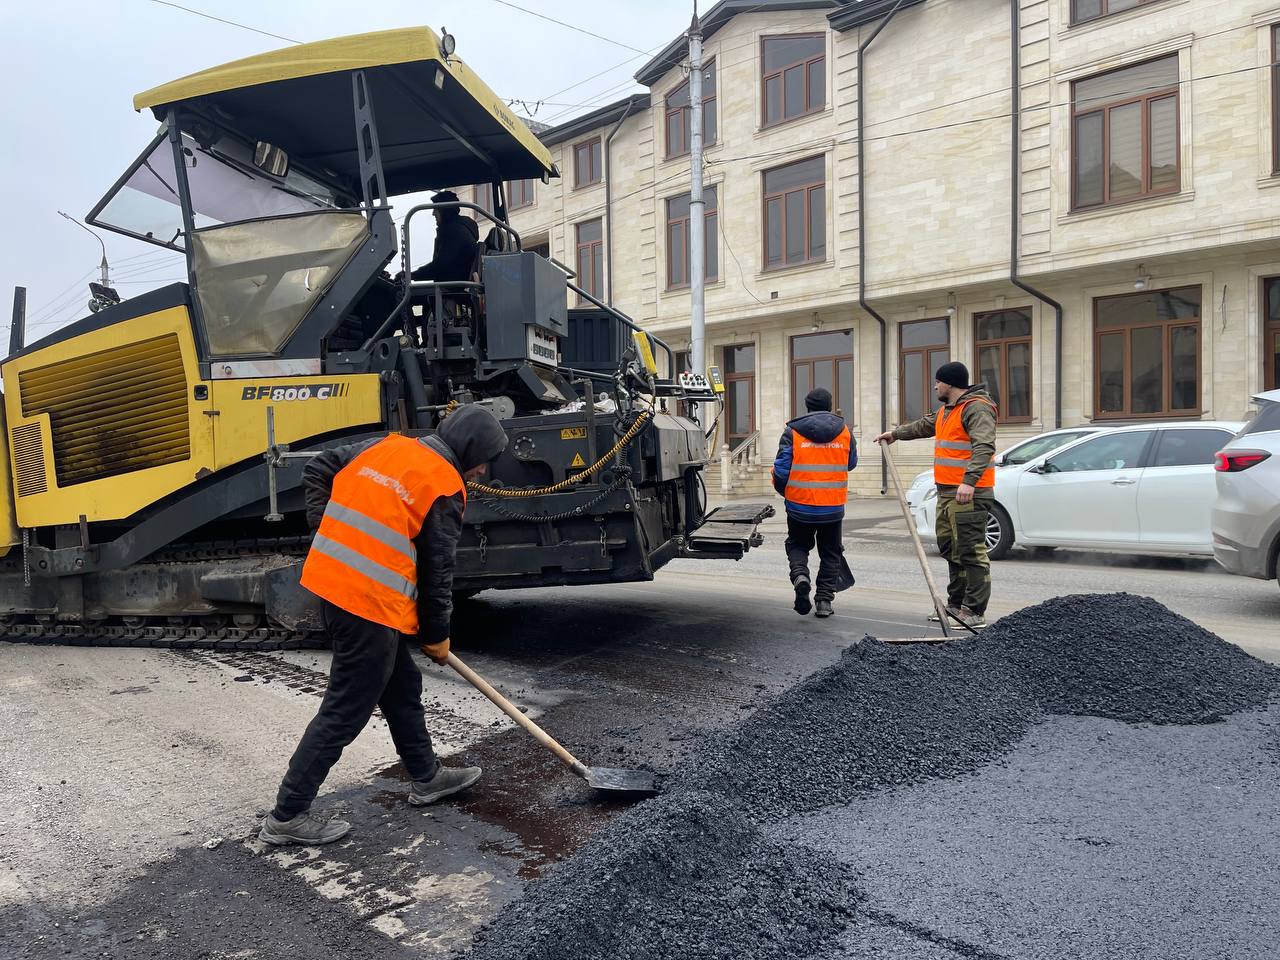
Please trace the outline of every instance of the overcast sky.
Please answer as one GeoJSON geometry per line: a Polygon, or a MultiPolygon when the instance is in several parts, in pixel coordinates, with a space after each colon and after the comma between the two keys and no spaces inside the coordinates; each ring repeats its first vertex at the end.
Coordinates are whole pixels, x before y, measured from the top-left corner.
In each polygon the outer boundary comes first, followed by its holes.
{"type": "MultiPolygon", "coordinates": [[[[4,107],[3,182],[7,185],[5,227],[0,237],[0,356],[7,352],[13,286],[28,287],[28,342],[86,314],[87,280],[95,277],[102,250],[92,236],[57,215],[60,209],[81,220],[147,143],[158,126],[150,112],[134,113],[131,99],[138,92],[207,67],[288,45],[286,41],[218,22],[151,0],[13,0],[0,5],[0,34],[6,41],[0,68],[4,107]]],[[[681,33],[691,17],[692,0],[514,0],[518,5],[609,39],[597,39],[491,0],[439,0],[420,4],[397,0],[275,0],[180,0],[181,6],[304,42],[375,30],[423,24],[455,34],[458,54],[501,96],[541,105],[535,118],[555,123],[641,89],[630,77],[647,58],[628,48],[654,53],[681,33]]],[[[152,245],[100,230],[120,293],[129,297],[184,276],[181,258],[152,245]]]]}

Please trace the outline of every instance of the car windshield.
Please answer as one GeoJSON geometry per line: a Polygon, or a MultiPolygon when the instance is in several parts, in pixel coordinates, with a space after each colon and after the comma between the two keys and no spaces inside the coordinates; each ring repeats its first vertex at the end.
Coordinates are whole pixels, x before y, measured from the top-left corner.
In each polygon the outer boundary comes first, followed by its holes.
{"type": "Polygon", "coordinates": [[[1093,432],[1083,430],[1044,435],[1032,438],[1011,448],[1005,455],[1004,463],[1011,465],[1022,465],[1093,432]]]}
{"type": "MultiPolygon", "coordinates": [[[[208,147],[183,134],[183,150],[196,228],[340,208],[353,203],[334,189],[292,168],[282,177],[274,177],[253,166],[251,148],[226,136],[208,147]]],[[[124,178],[91,214],[91,222],[141,239],[184,250],[182,217],[172,152],[166,131],[162,130],[124,178]]]]}
{"type": "Polygon", "coordinates": [[[1265,432],[1280,431],[1280,403],[1261,401],[1259,412],[1242,430],[1239,436],[1265,432]]]}

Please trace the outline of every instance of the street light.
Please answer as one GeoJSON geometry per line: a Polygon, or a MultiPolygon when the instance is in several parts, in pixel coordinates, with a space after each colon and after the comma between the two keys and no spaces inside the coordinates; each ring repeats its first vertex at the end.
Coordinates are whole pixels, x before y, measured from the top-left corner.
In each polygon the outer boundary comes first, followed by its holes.
{"type": "Polygon", "coordinates": [[[87,232],[99,242],[101,248],[102,256],[100,263],[100,286],[94,283],[90,286],[92,297],[88,304],[89,309],[95,313],[104,308],[120,302],[119,296],[110,286],[109,265],[105,248],[105,244],[100,236],[80,221],[59,209],[58,214],[87,232]]]}

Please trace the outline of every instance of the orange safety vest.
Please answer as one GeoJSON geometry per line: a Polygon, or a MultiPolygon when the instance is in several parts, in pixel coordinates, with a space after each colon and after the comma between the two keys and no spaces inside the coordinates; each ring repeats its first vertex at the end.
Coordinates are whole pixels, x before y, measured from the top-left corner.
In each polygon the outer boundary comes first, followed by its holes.
{"type": "Polygon", "coordinates": [[[329,501],[303,568],[301,584],[312,593],[357,616],[412,635],[418,631],[417,598],[417,557],[414,542],[435,499],[461,492],[465,500],[465,484],[456,467],[422,440],[391,434],[365,450],[335,476],[329,501]]]}
{"type": "Polygon", "coordinates": [[[813,441],[792,429],[792,465],[783,497],[789,502],[810,506],[843,506],[847,501],[849,456],[852,440],[847,425],[834,440],[824,443],[813,441]]]}
{"type": "MultiPolygon", "coordinates": [[[[958,404],[949,411],[945,409],[939,411],[935,424],[934,480],[938,486],[958,486],[965,482],[964,477],[972,459],[972,443],[962,423],[962,410],[972,402],[985,402],[996,410],[995,404],[983,397],[973,397],[958,404]]],[[[995,481],[995,471],[993,466],[988,466],[976,486],[980,488],[993,488],[995,481]]]]}

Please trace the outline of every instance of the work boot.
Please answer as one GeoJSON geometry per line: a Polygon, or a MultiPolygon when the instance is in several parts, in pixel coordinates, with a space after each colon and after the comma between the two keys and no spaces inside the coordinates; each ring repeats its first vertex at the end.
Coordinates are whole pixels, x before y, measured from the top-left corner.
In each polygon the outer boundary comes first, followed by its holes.
{"type": "Polygon", "coordinates": [[[480,778],[482,771],[479,767],[448,768],[441,765],[434,776],[429,780],[423,781],[417,780],[413,781],[408,799],[410,804],[416,806],[428,805],[464,789],[475,783],[480,778]]]}
{"type": "Polygon", "coordinates": [[[965,626],[975,630],[979,630],[987,627],[987,622],[982,614],[976,613],[966,606],[961,606],[956,618],[959,622],[965,626]]]}
{"type": "Polygon", "coordinates": [[[826,618],[833,615],[832,601],[825,599],[818,599],[816,602],[815,616],[819,618],[826,618]]]}
{"type": "Polygon", "coordinates": [[[332,843],[346,836],[351,831],[351,823],[340,819],[324,821],[314,816],[308,811],[304,811],[291,819],[282,821],[276,818],[274,813],[268,815],[261,827],[259,837],[263,842],[277,846],[293,844],[310,845],[322,845],[332,843]]]}
{"type": "Polygon", "coordinates": [[[806,575],[799,575],[793,582],[795,597],[793,608],[799,615],[806,615],[811,611],[812,607],[809,597],[811,586],[810,578],[806,575]]]}
{"type": "MultiPolygon", "coordinates": [[[[960,611],[960,607],[949,603],[944,608],[950,617],[957,617],[960,611]]],[[[928,616],[928,621],[934,623],[940,623],[940,618],[936,610],[928,616]]]]}

